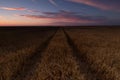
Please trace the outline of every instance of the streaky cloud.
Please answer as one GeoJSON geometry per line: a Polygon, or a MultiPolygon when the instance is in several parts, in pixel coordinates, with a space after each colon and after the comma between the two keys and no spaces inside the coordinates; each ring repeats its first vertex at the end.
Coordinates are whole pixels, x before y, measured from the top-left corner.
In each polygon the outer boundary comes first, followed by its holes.
{"type": "Polygon", "coordinates": [[[53,0],[49,0],[50,3],[55,6],[58,7],[57,3],[53,0]]]}
{"type": "Polygon", "coordinates": [[[61,22],[61,23],[63,22],[66,23],[64,22],[69,23],[69,22],[76,23],[87,23],[85,24],[90,23],[99,23],[104,22],[107,18],[103,16],[89,16],[85,15],[87,16],[83,15],[79,15],[78,13],[66,11],[60,11],[58,12],[45,12],[41,13],[44,15],[33,15],[29,14],[19,15],[20,16],[29,18],[34,19],[41,19],[45,20],[46,19],[56,23],[57,22],[61,22]]]}
{"type": "Polygon", "coordinates": [[[30,9],[27,9],[26,11],[34,13],[39,12],[40,12],[42,11],[30,9]]]}
{"type": "Polygon", "coordinates": [[[120,4],[120,1],[112,0],[108,1],[110,0],[65,0],[68,1],[78,3],[87,5],[91,6],[104,10],[109,10],[120,11],[119,6],[120,8],[119,2],[120,4]]]}
{"type": "Polygon", "coordinates": [[[24,7],[15,7],[17,8],[9,7],[1,7],[1,9],[6,10],[13,10],[11,11],[16,10],[22,10],[20,11],[24,10],[28,10],[24,7]]]}

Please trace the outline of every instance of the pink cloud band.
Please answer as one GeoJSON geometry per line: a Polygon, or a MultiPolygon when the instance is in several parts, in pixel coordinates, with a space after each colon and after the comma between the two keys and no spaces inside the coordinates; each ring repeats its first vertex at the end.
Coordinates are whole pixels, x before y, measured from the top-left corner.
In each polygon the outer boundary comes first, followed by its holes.
{"type": "Polygon", "coordinates": [[[11,7],[1,7],[1,9],[6,10],[26,10],[26,8],[22,7],[15,8],[11,7]]]}
{"type": "Polygon", "coordinates": [[[106,17],[102,16],[90,16],[78,15],[78,14],[74,12],[65,11],[61,10],[63,11],[55,12],[43,12],[43,15],[33,15],[29,14],[19,15],[18,16],[29,18],[39,20],[44,20],[42,21],[46,20],[45,21],[47,20],[51,22],[52,23],[72,23],[76,24],[74,23],[79,24],[94,23],[100,23],[104,21],[105,19],[106,21],[106,17]]]}
{"type": "Polygon", "coordinates": [[[109,1],[109,3],[104,0],[66,0],[68,1],[78,3],[87,5],[91,6],[104,10],[113,10],[120,11],[119,9],[120,5],[118,4],[119,2],[118,3],[114,1],[116,0],[110,0],[112,1],[107,0],[109,1]]]}

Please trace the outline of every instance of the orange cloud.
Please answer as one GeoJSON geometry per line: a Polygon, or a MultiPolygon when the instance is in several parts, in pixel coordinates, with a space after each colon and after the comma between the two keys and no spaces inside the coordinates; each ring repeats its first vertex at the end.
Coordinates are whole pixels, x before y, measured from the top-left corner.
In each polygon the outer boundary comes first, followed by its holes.
{"type": "Polygon", "coordinates": [[[8,10],[26,10],[26,8],[22,7],[12,8],[14,7],[1,7],[1,9],[8,10]]]}
{"type": "Polygon", "coordinates": [[[46,19],[45,20],[43,19],[34,20],[32,19],[21,17],[15,14],[12,16],[1,16],[0,19],[0,26],[45,26],[49,24],[50,24],[51,21],[46,19]],[[9,18],[8,19],[8,17],[9,17],[9,18]]]}

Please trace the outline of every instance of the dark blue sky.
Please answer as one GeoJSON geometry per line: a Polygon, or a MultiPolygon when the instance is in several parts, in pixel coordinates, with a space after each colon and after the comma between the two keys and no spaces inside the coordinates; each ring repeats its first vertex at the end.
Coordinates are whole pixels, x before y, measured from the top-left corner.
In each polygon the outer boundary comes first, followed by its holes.
{"type": "Polygon", "coordinates": [[[26,25],[41,25],[39,26],[46,25],[67,25],[69,26],[74,25],[112,25],[120,25],[120,5],[120,0],[0,0],[0,25],[19,25],[17,26],[26,25]]]}

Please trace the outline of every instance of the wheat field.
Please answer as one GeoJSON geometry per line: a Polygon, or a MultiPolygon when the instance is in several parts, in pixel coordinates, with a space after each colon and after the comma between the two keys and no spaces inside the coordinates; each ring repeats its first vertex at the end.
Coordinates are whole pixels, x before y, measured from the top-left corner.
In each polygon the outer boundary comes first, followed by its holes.
{"type": "Polygon", "coordinates": [[[11,28],[13,29],[7,28],[0,28],[0,80],[120,80],[120,28],[112,28],[106,27],[102,28],[94,27],[91,28],[85,27],[83,28],[11,28]]]}

